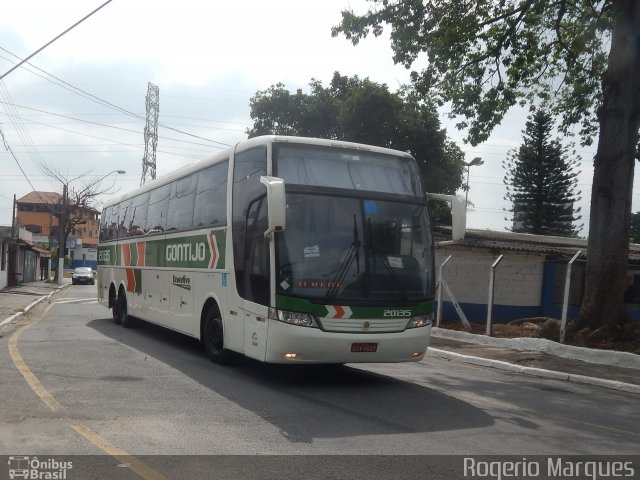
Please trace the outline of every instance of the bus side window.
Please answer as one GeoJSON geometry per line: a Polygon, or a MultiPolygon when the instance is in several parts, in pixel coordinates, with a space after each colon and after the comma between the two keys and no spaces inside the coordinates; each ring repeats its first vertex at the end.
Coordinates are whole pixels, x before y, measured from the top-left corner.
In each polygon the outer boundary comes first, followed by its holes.
{"type": "Polygon", "coordinates": [[[166,230],[182,230],[191,228],[194,209],[195,192],[197,177],[196,175],[191,175],[177,180],[172,184],[171,193],[169,203],[167,219],[166,230]]]}
{"type": "Polygon", "coordinates": [[[202,227],[202,228],[227,225],[227,205],[227,189],[228,161],[212,166],[199,172],[198,176],[193,217],[193,225],[195,228],[202,227]]]}
{"type": "Polygon", "coordinates": [[[109,219],[111,212],[111,207],[106,207],[103,211],[101,216],[99,240],[104,241],[108,239],[108,229],[109,219]]]}
{"type": "Polygon", "coordinates": [[[132,199],[130,199],[125,201],[120,204],[120,210],[118,220],[118,238],[124,238],[128,237],[128,226],[127,217],[131,218],[130,217],[132,212],[132,199]]]}
{"type": "Polygon", "coordinates": [[[107,239],[109,240],[118,239],[118,220],[120,208],[120,204],[116,204],[111,207],[110,215],[108,221],[108,235],[107,239]]]}
{"type": "Polygon", "coordinates": [[[121,226],[120,229],[121,233],[119,236],[120,238],[132,236],[131,226],[134,213],[135,209],[135,199],[130,199],[122,204],[125,205],[125,209],[121,210],[121,214],[122,218],[120,222],[121,226]]]}
{"type": "Polygon", "coordinates": [[[153,233],[162,232],[165,230],[167,213],[169,202],[169,198],[171,191],[171,184],[167,184],[159,187],[151,191],[149,199],[149,206],[147,216],[147,221],[145,231],[148,233],[153,233]]]}
{"type": "Polygon", "coordinates": [[[144,229],[146,221],[149,204],[149,193],[147,192],[134,197],[132,208],[132,214],[129,221],[129,236],[136,236],[145,234],[144,229]]]}

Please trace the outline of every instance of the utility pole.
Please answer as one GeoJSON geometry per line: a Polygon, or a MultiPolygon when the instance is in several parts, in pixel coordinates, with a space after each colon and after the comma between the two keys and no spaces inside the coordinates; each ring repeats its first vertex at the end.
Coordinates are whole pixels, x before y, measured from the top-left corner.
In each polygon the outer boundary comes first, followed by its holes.
{"type": "Polygon", "coordinates": [[[144,185],[148,176],[153,181],[156,177],[156,150],[158,138],[157,133],[159,106],[159,88],[155,85],[149,82],[148,85],[148,90],[146,98],[146,123],[144,131],[145,145],[144,156],[142,160],[142,175],[140,185],[144,185]]]}
{"type": "Polygon", "coordinates": [[[13,238],[17,239],[18,237],[16,234],[16,229],[15,231],[16,223],[16,194],[13,195],[12,217],[12,231],[11,233],[13,238]]]}
{"type": "Polygon", "coordinates": [[[63,285],[64,271],[64,262],[66,242],[65,234],[66,224],[66,207],[68,192],[68,186],[65,182],[63,185],[63,192],[58,237],[59,238],[58,245],[58,261],[57,282],[59,285],[63,285]]]}

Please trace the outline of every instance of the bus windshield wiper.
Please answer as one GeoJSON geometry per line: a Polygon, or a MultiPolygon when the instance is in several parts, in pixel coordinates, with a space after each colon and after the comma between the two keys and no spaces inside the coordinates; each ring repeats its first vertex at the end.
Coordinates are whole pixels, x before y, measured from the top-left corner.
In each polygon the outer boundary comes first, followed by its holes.
{"type": "Polygon", "coordinates": [[[344,259],[341,264],[335,277],[330,283],[325,299],[327,303],[336,295],[352,265],[354,260],[356,261],[356,270],[359,275],[360,271],[360,265],[359,252],[361,244],[358,233],[356,216],[354,213],[354,239],[349,248],[344,259]]]}

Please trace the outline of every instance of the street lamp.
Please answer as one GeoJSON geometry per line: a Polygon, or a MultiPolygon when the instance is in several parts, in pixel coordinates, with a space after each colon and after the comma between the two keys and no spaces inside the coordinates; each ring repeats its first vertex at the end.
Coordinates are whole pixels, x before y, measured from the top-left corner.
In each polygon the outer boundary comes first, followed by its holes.
{"type": "Polygon", "coordinates": [[[469,162],[462,162],[467,168],[467,174],[465,190],[466,190],[465,201],[465,209],[467,208],[468,204],[469,179],[469,171],[471,166],[478,166],[483,164],[485,162],[479,157],[475,157],[474,159],[469,162]]]}
{"type": "Polygon", "coordinates": [[[114,170],[104,175],[94,182],[96,184],[100,182],[109,176],[115,173],[120,174],[126,174],[126,171],[118,169],[119,170],[114,170]]]}

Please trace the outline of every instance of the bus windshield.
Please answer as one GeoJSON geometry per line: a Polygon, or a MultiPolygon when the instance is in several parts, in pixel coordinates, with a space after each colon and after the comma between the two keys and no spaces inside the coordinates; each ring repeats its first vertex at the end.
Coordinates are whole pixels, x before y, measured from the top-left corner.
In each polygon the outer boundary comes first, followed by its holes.
{"type": "Polygon", "coordinates": [[[393,305],[421,302],[433,295],[433,260],[427,208],[423,203],[406,203],[384,199],[339,196],[315,192],[311,193],[287,191],[287,229],[277,236],[277,294],[308,299],[314,303],[331,304],[393,305]]]}
{"type": "Polygon", "coordinates": [[[302,185],[337,188],[362,191],[368,191],[425,198],[417,165],[413,157],[377,153],[366,151],[296,144],[276,144],[274,156],[276,164],[277,176],[283,179],[287,185],[302,185]]]}

